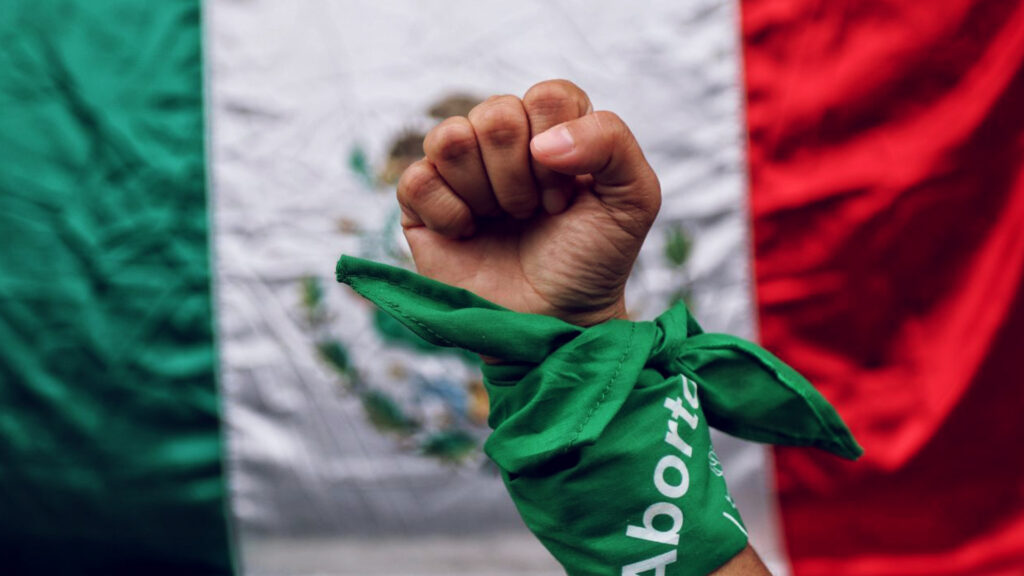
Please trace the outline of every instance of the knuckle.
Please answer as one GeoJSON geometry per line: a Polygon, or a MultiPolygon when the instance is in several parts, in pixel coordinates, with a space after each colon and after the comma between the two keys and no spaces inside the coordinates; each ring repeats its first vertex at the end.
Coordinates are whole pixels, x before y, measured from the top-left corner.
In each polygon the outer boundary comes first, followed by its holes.
{"type": "Polygon", "coordinates": [[[413,164],[404,171],[399,181],[397,189],[397,195],[400,202],[407,204],[414,204],[423,200],[437,186],[436,177],[433,170],[421,161],[413,164]]]}
{"type": "Polygon", "coordinates": [[[609,131],[615,133],[621,133],[624,131],[629,131],[624,122],[619,115],[613,112],[605,110],[601,110],[594,113],[595,120],[604,131],[609,131]]]}
{"type": "Polygon", "coordinates": [[[473,128],[465,118],[449,118],[429,132],[424,141],[424,152],[430,159],[452,162],[456,161],[475,152],[477,148],[476,137],[473,128]]]}
{"type": "Polygon", "coordinates": [[[531,116],[537,115],[543,117],[567,117],[573,114],[582,114],[586,107],[586,95],[581,89],[571,82],[564,80],[551,80],[536,84],[527,91],[523,99],[523,105],[531,116]]]}
{"type": "Polygon", "coordinates": [[[489,97],[480,105],[484,107],[491,106],[504,106],[516,104],[519,102],[519,98],[510,94],[496,94],[489,97]]]}
{"type": "Polygon", "coordinates": [[[634,140],[632,133],[620,116],[613,112],[609,111],[598,111],[591,115],[596,126],[598,137],[602,140],[609,146],[614,146],[615,142],[626,143],[632,143],[634,140]]]}
{"type": "Polygon", "coordinates": [[[512,96],[497,96],[487,100],[471,112],[470,120],[479,139],[497,147],[510,147],[525,142],[528,137],[528,122],[520,100],[512,96]]]}

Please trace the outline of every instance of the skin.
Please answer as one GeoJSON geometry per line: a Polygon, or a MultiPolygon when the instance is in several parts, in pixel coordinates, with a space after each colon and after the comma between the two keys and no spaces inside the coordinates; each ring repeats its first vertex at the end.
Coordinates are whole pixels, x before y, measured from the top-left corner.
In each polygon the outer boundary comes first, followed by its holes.
{"type": "MultiPolygon", "coordinates": [[[[424,141],[425,157],[409,167],[400,178],[397,194],[402,211],[402,226],[420,274],[466,289],[513,310],[554,316],[585,327],[625,315],[624,287],[638,253],[661,205],[660,184],[628,127],[615,113],[594,110],[585,92],[567,80],[551,80],[532,86],[522,98],[508,95],[492,97],[472,109],[467,116],[448,118],[428,133],[424,141]]],[[[750,547],[714,573],[721,576],[769,574],[750,547]]]]}

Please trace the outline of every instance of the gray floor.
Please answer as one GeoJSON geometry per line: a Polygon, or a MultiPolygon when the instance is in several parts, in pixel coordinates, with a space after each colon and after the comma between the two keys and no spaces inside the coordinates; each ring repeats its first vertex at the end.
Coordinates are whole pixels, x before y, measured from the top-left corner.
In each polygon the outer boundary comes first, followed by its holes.
{"type": "Polygon", "coordinates": [[[479,538],[430,537],[413,539],[375,539],[371,540],[349,539],[247,539],[242,551],[243,573],[247,576],[346,576],[353,575],[376,576],[425,576],[448,575],[503,576],[564,576],[564,571],[531,535],[517,534],[497,534],[479,538]]]}

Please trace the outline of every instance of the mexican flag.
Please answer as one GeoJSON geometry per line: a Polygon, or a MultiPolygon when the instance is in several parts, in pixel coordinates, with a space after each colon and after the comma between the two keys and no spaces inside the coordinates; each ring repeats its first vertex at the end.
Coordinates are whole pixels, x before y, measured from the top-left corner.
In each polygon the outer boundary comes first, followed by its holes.
{"type": "Polygon", "coordinates": [[[487,401],[473,357],[431,347],[334,282],[334,262],[343,253],[411,267],[400,233],[393,184],[431,126],[494,93],[520,94],[543,78],[569,78],[587,90],[596,107],[617,111],[631,127],[662,182],[665,200],[627,290],[631,316],[648,320],[683,298],[706,329],[754,339],[807,376],[842,415],[866,452],[855,464],[809,450],[771,449],[718,435],[714,445],[754,546],[775,574],[801,576],[1018,575],[1024,565],[1024,381],[1016,364],[1024,348],[1024,4],[1004,0],[830,3],[801,0],[706,0],[636,7],[619,2],[361,2],[9,0],[0,11],[0,470],[0,572],[15,574],[558,574],[562,571],[524,528],[480,445],[486,436],[487,401]]]}

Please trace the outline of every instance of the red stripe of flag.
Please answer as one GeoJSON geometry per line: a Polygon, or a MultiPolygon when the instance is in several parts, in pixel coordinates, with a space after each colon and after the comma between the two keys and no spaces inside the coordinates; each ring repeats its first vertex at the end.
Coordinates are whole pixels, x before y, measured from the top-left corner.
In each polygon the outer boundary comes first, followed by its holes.
{"type": "Polygon", "coordinates": [[[963,0],[830,2],[823,0],[742,0],[743,29],[756,278],[762,342],[807,375],[838,408],[867,452],[860,462],[849,464],[823,454],[784,449],[776,451],[777,478],[786,540],[796,576],[967,575],[1024,575],[1024,338],[1024,2],[963,0]]]}

